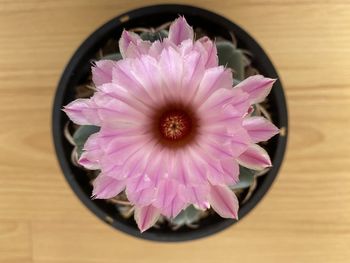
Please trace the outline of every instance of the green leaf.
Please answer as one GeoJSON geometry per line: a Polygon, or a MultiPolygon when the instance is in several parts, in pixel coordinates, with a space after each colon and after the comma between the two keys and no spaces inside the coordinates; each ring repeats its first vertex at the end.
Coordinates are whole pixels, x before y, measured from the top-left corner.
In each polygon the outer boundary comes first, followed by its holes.
{"type": "Polygon", "coordinates": [[[220,41],[216,43],[219,61],[219,64],[230,68],[234,71],[234,78],[239,80],[243,80],[244,78],[245,58],[243,52],[239,49],[234,46],[231,42],[225,41],[220,41]]]}
{"type": "Polygon", "coordinates": [[[238,184],[230,186],[230,187],[232,190],[237,189],[241,189],[250,187],[254,181],[255,171],[249,169],[242,166],[240,166],[240,171],[239,178],[240,180],[238,184]]]}
{"type": "Polygon", "coordinates": [[[161,40],[167,37],[168,35],[168,31],[166,30],[159,30],[161,31],[153,32],[142,32],[140,35],[141,39],[147,41],[147,40],[153,42],[157,40],[161,40]]]}
{"type": "Polygon", "coordinates": [[[79,157],[80,157],[83,151],[83,148],[85,143],[89,137],[91,135],[99,131],[100,129],[100,127],[89,125],[82,125],[84,126],[80,126],[75,132],[73,136],[73,139],[77,147],[78,158],[79,157]]]}
{"type": "Polygon", "coordinates": [[[122,57],[120,53],[111,53],[113,54],[109,54],[102,57],[101,60],[112,60],[117,61],[121,59],[122,59],[122,57]]]}
{"type": "Polygon", "coordinates": [[[191,205],[186,208],[186,209],[182,211],[171,221],[174,225],[181,226],[191,224],[199,220],[200,218],[201,210],[196,209],[193,205],[191,205]]]}

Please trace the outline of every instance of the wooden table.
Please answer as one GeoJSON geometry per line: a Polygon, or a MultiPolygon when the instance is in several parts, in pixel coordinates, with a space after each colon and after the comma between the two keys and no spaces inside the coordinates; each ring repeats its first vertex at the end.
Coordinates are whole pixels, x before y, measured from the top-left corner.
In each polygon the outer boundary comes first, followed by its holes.
{"type": "Polygon", "coordinates": [[[0,263],[29,262],[41,263],[164,262],[319,262],[350,262],[350,39],[350,0],[265,0],[179,1],[194,4],[217,12],[235,21],[255,37],[265,49],[277,67],[285,87],[288,101],[290,122],[290,135],[287,155],[278,179],[269,193],[253,212],[238,224],[230,229],[205,239],[177,244],[163,244],[139,240],[116,231],[100,221],[81,204],[66,183],[56,160],[51,137],[51,114],[53,98],[58,80],[67,61],[78,46],[90,33],[107,20],[129,9],[164,1],[136,1],[122,0],[104,1],[66,0],[58,1],[22,0],[0,0],[0,7],[0,184],[0,263]]]}

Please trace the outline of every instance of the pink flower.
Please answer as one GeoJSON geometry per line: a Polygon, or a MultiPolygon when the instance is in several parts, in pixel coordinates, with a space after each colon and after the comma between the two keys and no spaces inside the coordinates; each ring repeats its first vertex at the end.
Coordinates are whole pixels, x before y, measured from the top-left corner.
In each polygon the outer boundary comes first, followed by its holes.
{"type": "Polygon", "coordinates": [[[262,117],[249,117],[248,110],[252,104],[263,101],[270,91],[275,80],[266,78],[259,75],[251,77],[232,88],[233,78],[230,70],[218,65],[216,45],[206,36],[194,42],[193,30],[187,23],[184,17],[180,17],[171,24],[168,38],[154,42],[144,41],[135,33],[124,31],[119,42],[120,51],[124,59],[117,61],[99,60],[92,69],[93,79],[98,91],[89,99],[77,99],[66,106],[64,110],[72,121],[80,125],[94,125],[102,127],[99,132],[90,136],[85,145],[80,164],[88,169],[100,169],[101,173],[94,182],[93,197],[105,199],[113,197],[125,190],[128,198],[135,206],[135,218],[141,231],[144,231],[153,225],[161,214],[170,218],[174,217],[191,203],[200,209],[212,208],[224,218],[237,218],[238,206],[237,198],[228,186],[239,182],[239,164],[258,170],[271,166],[271,162],[267,152],[255,143],[267,140],[279,131],[274,125],[262,117]]]}

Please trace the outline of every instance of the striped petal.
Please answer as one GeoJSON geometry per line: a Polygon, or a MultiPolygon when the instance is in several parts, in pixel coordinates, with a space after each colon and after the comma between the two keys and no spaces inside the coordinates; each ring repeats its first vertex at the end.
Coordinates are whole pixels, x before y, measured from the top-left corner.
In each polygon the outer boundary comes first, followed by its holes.
{"type": "Polygon", "coordinates": [[[270,92],[273,85],[276,80],[277,79],[266,78],[261,75],[257,75],[249,77],[241,82],[237,85],[235,87],[249,94],[249,97],[251,104],[254,104],[262,102],[267,96],[270,92]]]}
{"type": "Polygon", "coordinates": [[[116,62],[111,60],[100,60],[95,62],[93,67],[92,68],[92,78],[95,85],[98,86],[102,85],[106,83],[110,83],[112,80],[112,69],[116,62]]]}
{"type": "Polygon", "coordinates": [[[160,215],[159,210],[150,204],[149,206],[140,207],[136,206],[135,209],[134,217],[140,231],[143,232],[145,231],[154,225],[158,219],[160,215]]]}
{"type": "Polygon", "coordinates": [[[255,144],[252,144],[244,153],[239,156],[237,160],[241,165],[254,170],[262,170],[265,168],[272,166],[272,164],[269,156],[267,152],[261,147],[255,144]]]}
{"type": "Polygon", "coordinates": [[[123,180],[117,180],[111,177],[107,176],[103,174],[100,174],[93,182],[93,188],[92,197],[96,199],[108,199],[114,197],[120,193],[125,187],[125,181],[123,180]]]}
{"type": "Polygon", "coordinates": [[[147,54],[151,45],[151,42],[147,41],[143,41],[136,33],[124,30],[121,37],[119,41],[119,49],[121,54],[123,58],[135,58],[140,56],[143,54],[147,54]]]}
{"type": "Polygon", "coordinates": [[[65,106],[63,110],[74,123],[81,125],[92,125],[99,126],[100,122],[100,119],[98,115],[96,110],[94,109],[94,105],[92,105],[92,101],[89,99],[76,99],[76,100],[72,102],[65,106]]]}
{"type": "Polygon", "coordinates": [[[269,121],[265,118],[261,117],[248,117],[250,118],[245,118],[243,121],[243,126],[246,130],[254,143],[265,141],[269,139],[273,136],[279,133],[279,129],[269,121]]]}
{"type": "Polygon", "coordinates": [[[211,186],[209,197],[209,201],[212,207],[221,217],[226,218],[231,218],[238,219],[238,212],[239,204],[237,198],[233,192],[230,188],[224,185],[217,185],[215,186],[211,186]]]}
{"type": "Polygon", "coordinates": [[[168,38],[171,41],[176,45],[180,45],[182,41],[189,39],[193,39],[194,35],[192,27],[190,27],[186,20],[183,16],[181,16],[175,20],[171,25],[169,29],[169,33],[168,38]]]}

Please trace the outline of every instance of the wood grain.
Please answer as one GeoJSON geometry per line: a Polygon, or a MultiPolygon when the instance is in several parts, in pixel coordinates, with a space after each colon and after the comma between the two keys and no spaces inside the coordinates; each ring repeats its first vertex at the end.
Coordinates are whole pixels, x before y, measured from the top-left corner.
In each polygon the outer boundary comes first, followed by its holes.
{"type": "Polygon", "coordinates": [[[130,9],[163,1],[128,0],[108,1],[63,0],[59,1],[27,0],[0,0],[0,172],[0,262],[66,263],[139,262],[350,262],[350,153],[349,149],[350,141],[350,2],[346,0],[263,0],[181,1],[212,10],[232,19],[254,36],[267,52],[278,69],[287,95],[290,119],[290,135],[287,155],[279,176],[272,189],[255,210],[235,226],[221,233],[205,239],[177,244],[163,244],[138,240],[116,231],[98,220],[79,202],[67,185],[58,166],[54,152],[51,135],[51,112],[54,93],[60,75],[69,58],[78,46],[93,30],[112,17],[130,9]]]}

